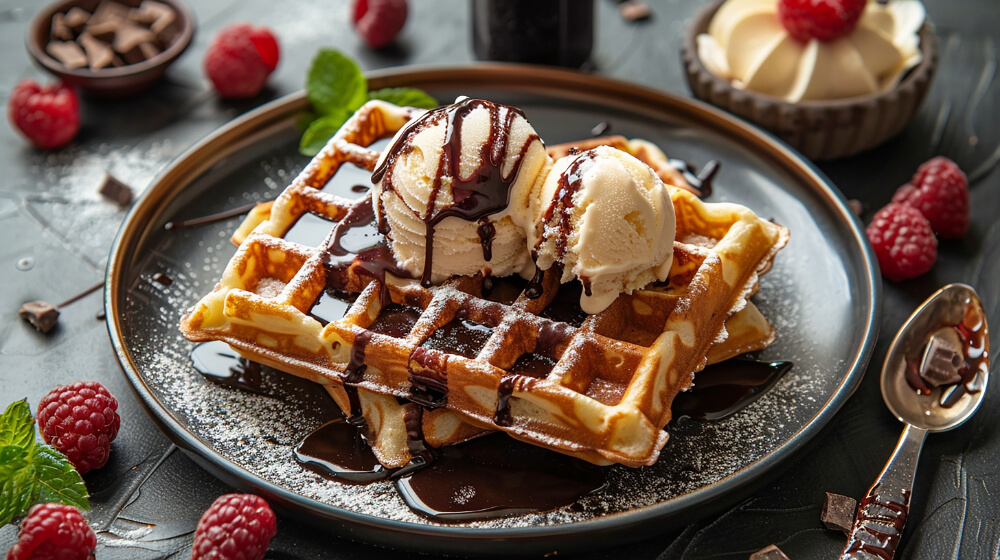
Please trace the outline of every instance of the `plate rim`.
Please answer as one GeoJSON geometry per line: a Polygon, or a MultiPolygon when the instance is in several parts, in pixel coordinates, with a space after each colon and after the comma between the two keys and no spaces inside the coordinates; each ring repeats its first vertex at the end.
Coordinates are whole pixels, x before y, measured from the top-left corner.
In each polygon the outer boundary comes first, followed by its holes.
{"type": "MultiPolygon", "coordinates": [[[[371,535],[392,534],[424,539],[419,542],[397,540],[389,546],[425,551],[467,551],[471,542],[515,543],[515,549],[540,551],[551,549],[555,538],[577,536],[584,531],[599,535],[616,533],[716,502],[722,497],[759,481],[784,461],[796,455],[828,424],[859,385],[876,346],[882,306],[882,284],[876,258],[864,235],[860,221],[851,211],[843,194],[813,163],[771,134],[701,101],[611,78],[547,67],[498,63],[480,63],[469,65],[416,65],[365,72],[370,88],[416,86],[501,87],[509,91],[543,92],[553,90],[566,93],[578,88],[580,99],[614,96],[629,104],[656,107],[657,111],[681,116],[717,131],[722,130],[748,142],[743,145],[811,186],[850,233],[851,249],[860,249],[862,269],[858,275],[869,311],[861,342],[840,383],[819,410],[778,448],[710,485],[660,503],[585,521],[540,527],[486,528],[417,524],[358,513],[296,494],[256,475],[216,452],[181,423],[154,395],[131,358],[119,322],[119,310],[124,304],[125,282],[118,282],[131,258],[129,249],[142,244],[165,205],[155,204],[182,192],[188,184],[174,185],[177,176],[200,175],[209,166],[196,164],[218,149],[215,145],[221,138],[246,132],[240,143],[248,143],[284,121],[288,112],[309,107],[303,90],[275,99],[221,126],[178,155],[158,173],[124,219],[112,245],[106,267],[104,292],[107,329],[117,362],[140,403],[160,430],[200,465],[230,484],[255,489],[285,508],[298,508],[327,520],[344,521],[354,525],[339,532],[378,544],[387,544],[380,537],[373,541],[371,535]]],[[[227,143],[225,152],[235,149],[227,143]]]]}

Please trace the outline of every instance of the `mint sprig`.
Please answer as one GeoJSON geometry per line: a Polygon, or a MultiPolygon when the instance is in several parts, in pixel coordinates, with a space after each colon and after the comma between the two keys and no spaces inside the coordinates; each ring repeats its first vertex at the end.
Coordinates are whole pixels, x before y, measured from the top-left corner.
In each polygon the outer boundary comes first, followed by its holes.
{"type": "Polygon", "coordinates": [[[357,64],[349,57],[335,49],[323,48],[317,53],[309,70],[306,87],[307,96],[316,115],[305,129],[299,147],[301,153],[308,156],[316,155],[354,112],[368,100],[381,99],[400,106],[409,106],[430,109],[438,106],[437,100],[421,90],[413,88],[385,88],[368,92],[367,82],[357,64]]]}
{"type": "Polygon", "coordinates": [[[14,518],[26,514],[32,504],[56,502],[75,506],[84,510],[89,509],[89,497],[84,481],[66,457],[50,446],[35,441],[34,422],[26,399],[10,404],[0,418],[0,526],[10,523],[14,518]]]}

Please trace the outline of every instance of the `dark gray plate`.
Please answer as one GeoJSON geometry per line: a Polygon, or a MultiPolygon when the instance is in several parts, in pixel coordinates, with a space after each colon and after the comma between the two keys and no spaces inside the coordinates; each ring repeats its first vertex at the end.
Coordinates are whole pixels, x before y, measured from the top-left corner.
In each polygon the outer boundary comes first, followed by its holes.
{"type": "MultiPolygon", "coordinates": [[[[656,465],[646,468],[610,467],[608,487],[572,508],[474,523],[442,525],[417,516],[405,506],[390,482],[355,487],[326,480],[298,466],[291,453],[295,443],[334,414],[325,393],[316,386],[279,377],[269,398],[209,384],[192,369],[188,356],[193,345],[180,336],[177,325],[184,311],[213,287],[235,249],[227,239],[240,220],[164,232],[163,224],[276,197],[308,160],[296,153],[296,117],[308,106],[302,94],[280,99],[237,120],[190,149],[161,174],[129,214],[115,242],[109,262],[106,301],[109,330],[120,364],[148,411],[167,435],[205,468],[235,486],[256,491],[290,513],[335,533],[386,545],[433,551],[497,554],[569,550],[636,539],[693,521],[737,500],[820,431],[858,385],[875,341],[880,302],[880,278],[860,227],[840,195],[814,167],[772,137],[703,104],[619,82],[553,69],[500,65],[478,65],[473,67],[393,70],[370,75],[370,88],[409,85],[426,89],[444,103],[459,95],[477,96],[521,107],[546,142],[555,143],[590,137],[593,125],[606,120],[612,133],[652,140],[672,156],[701,165],[714,158],[723,162],[711,202],[734,201],[790,228],[792,240],[763,279],[755,301],[777,329],[777,341],[761,357],[794,361],[795,368],[759,399],[730,418],[709,422],[682,420],[669,426],[672,436],[656,465]],[[160,271],[174,279],[168,286],[151,280],[160,271]]],[[[364,174],[337,178],[350,184],[364,181],[364,174]]]]}

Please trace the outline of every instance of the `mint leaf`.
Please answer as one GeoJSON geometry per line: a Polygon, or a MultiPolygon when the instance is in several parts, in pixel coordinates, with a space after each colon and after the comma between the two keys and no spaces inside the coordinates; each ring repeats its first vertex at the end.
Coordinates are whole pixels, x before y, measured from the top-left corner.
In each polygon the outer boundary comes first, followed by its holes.
{"type": "Polygon", "coordinates": [[[53,448],[47,445],[37,445],[32,461],[35,470],[38,493],[38,501],[42,503],[55,502],[72,505],[85,510],[89,510],[89,495],[83,479],[66,457],[53,448]]]}
{"type": "Polygon", "coordinates": [[[314,59],[308,74],[306,89],[308,98],[314,109],[322,115],[332,115],[339,111],[350,112],[360,107],[366,101],[367,83],[360,69],[354,61],[337,50],[324,48],[320,50],[314,59]]]}
{"type": "Polygon", "coordinates": [[[337,132],[347,119],[347,112],[342,110],[333,114],[322,117],[312,122],[304,133],[300,141],[299,151],[304,155],[310,156],[314,156],[320,152],[326,144],[329,139],[337,132]]]}
{"type": "Polygon", "coordinates": [[[13,445],[20,447],[27,447],[33,445],[35,440],[34,423],[31,412],[26,399],[12,403],[0,417],[0,446],[13,445]]]}
{"type": "Polygon", "coordinates": [[[415,88],[402,87],[400,88],[384,88],[369,92],[368,99],[377,99],[389,102],[401,107],[414,107],[428,109],[432,109],[439,106],[438,101],[425,92],[415,88]]]}
{"type": "Polygon", "coordinates": [[[10,523],[14,518],[26,514],[32,504],[44,502],[57,502],[71,505],[84,509],[89,509],[89,496],[82,478],[66,457],[51,447],[36,443],[33,420],[26,399],[11,404],[0,417],[0,526],[10,523]]]}
{"type": "Polygon", "coordinates": [[[10,523],[13,519],[26,513],[36,498],[35,491],[34,469],[25,462],[21,469],[15,470],[12,476],[6,477],[0,483],[0,526],[10,523]]]}

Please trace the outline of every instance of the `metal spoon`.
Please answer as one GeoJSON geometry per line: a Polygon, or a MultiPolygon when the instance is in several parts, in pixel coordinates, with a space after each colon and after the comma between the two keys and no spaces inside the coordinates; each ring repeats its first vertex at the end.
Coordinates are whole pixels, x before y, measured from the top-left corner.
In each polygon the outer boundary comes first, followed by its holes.
{"type": "Polygon", "coordinates": [[[946,431],[957,427],[970,418],[984,399],[989,373],[988,327],[982,305],[974,289],[964,284],[950,284],[936,292],[913,313],[892,341],[883,366],[881,384],[883,399],[890,410],[905,426],[896,448],[876,481],[860,504],[841,560],[892,560],[908,514],[911,491],[920,451],[927,433],[946,431]],[[936,371],[954,375],[957,370],[961,375],[960,381],[931,388],[924,378],[936,371]]]}

